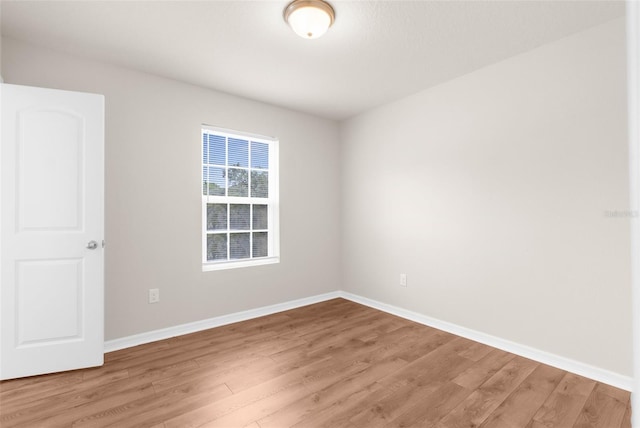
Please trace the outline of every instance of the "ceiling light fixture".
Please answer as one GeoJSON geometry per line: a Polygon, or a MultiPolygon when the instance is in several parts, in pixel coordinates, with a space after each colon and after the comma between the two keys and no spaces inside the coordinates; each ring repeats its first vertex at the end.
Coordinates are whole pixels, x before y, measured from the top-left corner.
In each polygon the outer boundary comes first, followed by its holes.
{"type": "Polygon", "coordinates": [[[335,18],[335,13],[331,5],[322,0],[295,0],[287,6],[284,11],[284,19],[299,36],[309,39],[314,39],[322,36],[333,23],[335,18]]]}

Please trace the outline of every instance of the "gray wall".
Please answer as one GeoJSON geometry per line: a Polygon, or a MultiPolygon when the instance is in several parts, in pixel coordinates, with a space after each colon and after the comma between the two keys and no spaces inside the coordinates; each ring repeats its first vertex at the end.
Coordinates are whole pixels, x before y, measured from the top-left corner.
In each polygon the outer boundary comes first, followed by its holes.
{"type": "Polygon", "coordinates": [[[333,122],[139,72],[65,56],[5,38],[3,42],[3,76],[8,83],[101,93],[106,99],[106,340],[324,293],[339,289],[339,199],[338,128],[333,122]],[[280,138],[281,264],[203,273],[201,269],[201,146],[200,127],[202,123],[280,138]],[[147,289],[160,288],[161,303],[147,304],[147,289]]]}
{"type": "Polygon", "coordinates": [[[629,231],[629,219],[607,216],[628,214],[624,19],[620,19],[544,46],[351,119],[341,125],[343,290],[625,375],[631,375],[631,333],[629,231]],[[399,273],[407,273],[408,288],[399,287],[399,273]]]}

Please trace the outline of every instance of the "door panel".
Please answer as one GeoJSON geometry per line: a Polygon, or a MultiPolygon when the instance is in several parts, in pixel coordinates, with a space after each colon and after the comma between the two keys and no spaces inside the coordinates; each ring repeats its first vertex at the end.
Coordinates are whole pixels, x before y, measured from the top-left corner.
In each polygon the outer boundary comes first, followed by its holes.
{"type": "Polygon", "coordinates": [[[18,195],[19,208],[18,217],[20,230],[36,229],[81,230],[81,216],[83,187],[82,174],[84,167],[84,122],[81,117],[66,111],[28,109],[17,114],[18,128],[17,142],[18,148],[18,195]],[[42,143],[55,140],[55,144],[42,143]],[[65,201],[65,204],[57,204],[56,201],[65,201]],[[45,209],[55,205],[55,210],[45,209]]]}
{"type": "Polygon", "coordinates": [[[0,380],[99,365],[103,363],[103,293],[104,249],[99,245],[94,249],[86,248],[89,241],[102,242],[104,233],[104,174],[103,163],[104,141],[104,98],[98,95],[3,84],[1,88],[0,201],[0,322],[0,380]]]}
{"type": "Polygon", "coordinates": [[[18,348],[30,345],[82,339],[82,320],[83,272],[81,259],[57,260],[21,261],[17,262],[16,282],[17,320],[18,331],[17,344],[18,348]],[[41,324],[40,313],[47,312],[58,314],[48,319],[46,324],[41,324]]]}

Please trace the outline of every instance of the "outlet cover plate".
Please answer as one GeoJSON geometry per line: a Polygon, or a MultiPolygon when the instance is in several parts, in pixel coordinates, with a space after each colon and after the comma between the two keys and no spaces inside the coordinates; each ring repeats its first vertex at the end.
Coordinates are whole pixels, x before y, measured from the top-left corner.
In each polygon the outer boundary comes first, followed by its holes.
{"type": "Polygon", "coordinates": [[[159,289],[157,288],[153,288],[155,289],[149,289],[148,293],[148,302],[151,303],[158,303],[160,299],[159,293],[159,289]]]}

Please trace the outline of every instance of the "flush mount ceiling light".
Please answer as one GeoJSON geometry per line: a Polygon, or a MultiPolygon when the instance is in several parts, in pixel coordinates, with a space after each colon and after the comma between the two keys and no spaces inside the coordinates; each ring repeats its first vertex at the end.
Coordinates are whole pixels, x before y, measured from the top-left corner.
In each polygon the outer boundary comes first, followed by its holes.
{"type": "Polygon", "coordinates": [[[299,36],[309,39],[314,39],[322,36],[333,23],[335,18],[335,14],[331,5],[321,0],[295,0],[287,6],[284,11],[284,19],[299,36]]]}

